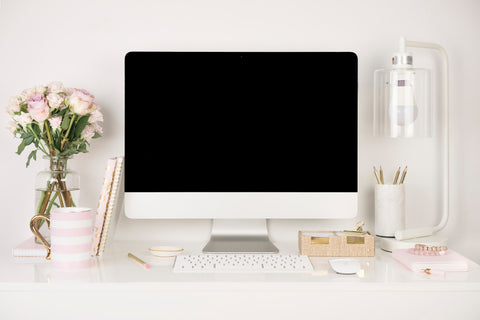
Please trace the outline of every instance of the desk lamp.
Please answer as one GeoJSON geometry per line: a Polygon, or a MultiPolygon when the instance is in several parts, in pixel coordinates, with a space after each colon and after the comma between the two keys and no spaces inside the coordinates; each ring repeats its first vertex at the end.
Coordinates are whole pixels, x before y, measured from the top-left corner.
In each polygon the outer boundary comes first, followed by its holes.
{"type": "Polygon", "coordinates": [[[417,243],[432,245],[446,245],[447,239],[433,235],[445,227],[449,216],[449,91],[448,58],[445,49],[438,44],[410,41],[402,37],[400,41],[400,51],[393,56],[391,68],[376,70],[374,78],[374,135],[397,138],[432,137],[432,110],[430,106],[430,99],[431,87],[429,70],[413,67],[413,55],[405,51],[407,47],[423,48],[436,50],[441,54],[443,73],[442,85],[443,93],[443,141],[444,145],[443,164],[443,182],[442,189],[443,207],[441,221],[435,226],[395,231],[395,238],[382,238],[381,243],[382,249],[390,251],[396,248],[411,248],[417,243]]]}

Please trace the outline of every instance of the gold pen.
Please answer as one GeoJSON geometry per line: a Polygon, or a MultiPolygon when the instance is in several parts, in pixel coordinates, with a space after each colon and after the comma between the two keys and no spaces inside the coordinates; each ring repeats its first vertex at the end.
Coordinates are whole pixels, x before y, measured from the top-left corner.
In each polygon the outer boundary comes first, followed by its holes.
{"type": "Polygon", "coordinates": [[[146,269],[149,269],[150,267],[150,265],[145,262],[134,255],[130,253],[128,253],[128,258],[135,262],[146,269]]]}
{"type": "Polygon", "coordinates": [[[401,168],[400,166],[396,172],[395,177],[393,183],[394,185],[397,184],[399,176],[401,169],[401,168]]]}
{"type": "Polygon", "coordinates": [[[384,184],[383,170],[381,165],[380,167],[380,178],[381,184],[384,184]]]}
{"type": "Polygon", "coordinates": [[[373,167],[374,171],[374,174],[376,178],[378,184],[382,184],[380,179],[378,175],[378,173],[375,167],[373,167]]]}
{"type": "Polygon", "coordinates": [[[400,184],[403,184],[404,182],[407,171],[408,166],[406,166],[402,174],[402,176],[400,180],[400,184]]]}

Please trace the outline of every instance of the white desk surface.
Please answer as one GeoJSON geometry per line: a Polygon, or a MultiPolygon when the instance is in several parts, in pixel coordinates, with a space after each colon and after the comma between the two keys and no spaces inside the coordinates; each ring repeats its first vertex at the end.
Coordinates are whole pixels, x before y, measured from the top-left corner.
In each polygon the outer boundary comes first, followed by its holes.
{"type": "MultiPolygon", "coordinates": [[[[49,262],[30,263],[20,262],[4,255],[0,261],[0,316],[3,312],[16,318],[21,307],[28,300],[31,304],[39,295],[62,302],[58,310],[67,312],[76,305],[73,301],[84,299],[92,301],[91,308],[100,312],[107,310],[117,312],[116,317],[142,312],[146,315],[155,314],[164,316],[168,319],[186,319],[199,312],[210,319],[220,315],[212,310],[222,309],[238,311],[228,317],[234,319],[256,316],[248,305],[256,306],[256,311],[265,318],[275,310],[275,317],[288,318],[315,313],[321,304],[322,314],[361,316],[362,309],[370,315],[387,316],[392,319],[408,316],[418,319],[430,319],[437,318],[480,319],[480,265],[470,262],[470,272],[450,272],[442,276],[411,272],[391,258],[391,254],[377,248],[375,258],[355,258],[361,263],[362,271],[356,275],[338,275],[329,267],[328,258],[318,257],[310,258],[316,271],[312,274],[177,274],[172,272],[173,258],[152,257],[147,250],[151,243],[117,242],[108,254],[95,260],[93,267],[85,270],[63,271],[52,269],[49,262]],[[129,251],[151,264],[151,268],[146,270],[126,258],[129,251]],[[423,315],[418,318],[412,314],[423,315]],[[96,296],[101,297],[98,302],[96,296]]],[[[297,253],[296,244],[277,244],[282,253],[297,253]]],[[[202,244],[184,244],[186,254],[199,252],[202,244]]],[[[39,302],[35,310],[42,309],[39,302]]],[[[30,308],[22,312],[32,312],[30,308]]]]}

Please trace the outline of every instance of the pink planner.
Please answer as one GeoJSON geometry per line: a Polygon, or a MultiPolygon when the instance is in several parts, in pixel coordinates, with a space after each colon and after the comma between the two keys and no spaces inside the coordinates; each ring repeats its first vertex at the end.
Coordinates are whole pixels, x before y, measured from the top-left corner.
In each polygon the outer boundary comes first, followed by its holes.
{"type": "Polygon", "coordinates": [[[104,223],[107,212],[107,209],[110,196],[117,159],[115,158],[110,158],[107,163],[107,167],[106,167],[102,189],[96,213],[93,234],[92,247],[94,256],[98,254],[100,244],[103,233],[104,223]]]}
{"type": "Polygon", "coordinates": [[[392,257],[412,271],[417,272],[422,272],[427,269],[442,271],[468,271],[468,260],[463,256],[452,250],[448,249],[444,255],[436,255],[430,256],[413,254],[408,251],[411,249],[397,249],[392,251],[392,257]]]}

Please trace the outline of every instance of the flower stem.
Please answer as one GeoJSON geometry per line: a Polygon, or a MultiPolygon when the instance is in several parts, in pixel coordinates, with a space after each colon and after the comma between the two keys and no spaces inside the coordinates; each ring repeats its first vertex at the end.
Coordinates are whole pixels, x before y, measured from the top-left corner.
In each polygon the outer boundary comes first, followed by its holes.
{"type": "Polygon", "coordinates": [[[50,155],[46,151],[41,143],[42,140],[39,138],[31,126],[29,126],[29,128],[35,137],[38,141],[38,143],[40,150],[46,154],[46,155],[50,155]]]}
{"type": "Polygon", "coordinates": [[[72,126],[75,120],[76,115],[75,113],[72,117],[72,118],[67,131],[64,138],[62,139],[61,146],[61,150],[59,151],[63,151],[65,142],[69,141],[68,140],[68,137],[72,126]]]}
{"type": "Polygon", "coordinates": [[[51,199],[49,204],[46,210],[45,215],[48,216],[50,215],[51,208],[54,203],[54,202],[57,197],[57,193],[55,193],[52,199],[51,199]]]}
{"type": "Polygon", "coordinates": [[[50,153],[53,157],[55,154],[55,150],[54,152],[53,144],[50,132],[48,123],[45,120],[44,124],[46,129],[47,135],[48,140],[50,149],[50,153]]]}
{"type": "Polygon", "coordinates": [[[45,200],[46,191],[42,191],[40,200],[38,204],[37,210],[37,214],[41,214],[40,210],[41,210],[43,204],[44,198],[45,200]]]}
{"type": "MultiPolygon", "coordinates": [[[[62,190],[58,189],[56,194],[58,194],[58,196],[60,204],[61,207],[65,207],[65,205],[63,201],[62,196],[61,196],[63,192],[62,190]]],[[[57,187],[59,186],[57,183],[57,187]]]]}
{"type": "Polygon", "coordinates": [[[44,215],[51,195],[54,184],[53,182],[49,187],[47,191],[46,190],[45,195],[43,198],[42,202],[40,202],[41,204],[38,214],[43,215],[44,215]]]}

